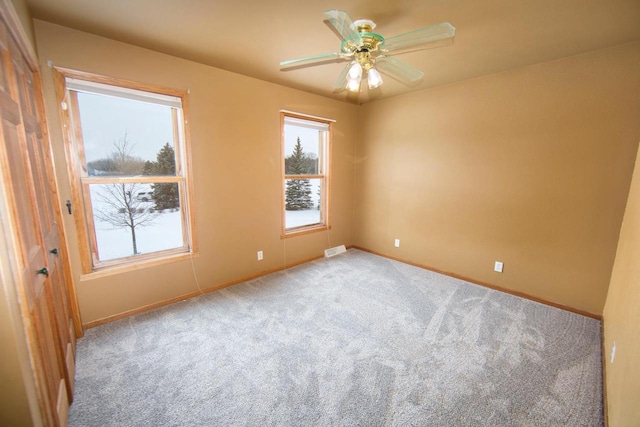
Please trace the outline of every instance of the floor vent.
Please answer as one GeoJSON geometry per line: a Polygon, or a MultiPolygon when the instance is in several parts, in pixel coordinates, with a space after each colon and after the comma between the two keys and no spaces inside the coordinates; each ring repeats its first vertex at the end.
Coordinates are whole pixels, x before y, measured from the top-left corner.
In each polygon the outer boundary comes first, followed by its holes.
{"type": "Polygon", "coordinates": [[[343,244],[339,246],[327,249],[324,252],[326,258],[332,257],[346,252],[346,248],[343,244]]]}

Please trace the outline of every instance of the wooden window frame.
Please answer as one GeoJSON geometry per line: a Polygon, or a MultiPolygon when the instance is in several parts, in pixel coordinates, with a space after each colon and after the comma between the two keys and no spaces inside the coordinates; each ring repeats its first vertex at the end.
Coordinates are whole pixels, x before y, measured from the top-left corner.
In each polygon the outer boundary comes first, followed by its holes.
{"type": "Polygon", "coordinates": [[[281,168],[282,202],[281,209],[282,217],[281,221],[282,227],[282,231],[281,238],[284,239],[316,232],[330,230],[331,228],[330,202],[331,186],[332,151],[333,127],[334,120],[324,118],[286,111],[280,111],[281,122],[280,126],[281,132],[281,168]],[[302,175],[287,175],[285,168],[285,134],[284,130],[285,122],[287,117],[327,125],[327,131],[323,149],[324,156],[319,156],[318,174],[302,175]],[[322,179],[321,189],[320,214],[321,222],[319,223],[287,228],[286,225],[286,179],[322,179]]]}
{"type": "Polygon", "coordinates": [[[81,280],[177,261],[197,253],[192,182],[191,175],[190,134],[188,124],[188,111],[187,92],[183,91],[57,67],[53,68],[59,110],[63,126],[66,159],[71,189],[72,205],[77,212],[73,212],[78,238],[82,272],[81,280]],[[67,79],[72,79],[101,84],[123,89],[128,89],[179,98],[181,114],[172,108],[172,117],[175,136],[176,175],[159,177],[149,176],[124,177],[120,176],[98,177],[89,176],[84,168],[85,163],[81,127],[76,118],[78,114],[77,91],[67,88],[67,79]],[[105,261],[99,261],[97,257],[97,243],[89,193],[89,184],[176,182],[180,185],[183,247],[158,251],[105,261]]]}

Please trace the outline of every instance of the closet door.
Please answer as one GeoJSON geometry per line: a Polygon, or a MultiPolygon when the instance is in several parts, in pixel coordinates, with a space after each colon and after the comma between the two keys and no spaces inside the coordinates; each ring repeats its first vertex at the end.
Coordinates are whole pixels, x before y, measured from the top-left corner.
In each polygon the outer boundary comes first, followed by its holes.
{"type": "Polygon", "coordinates": [[[68,399],[72,400],[73,390],[75,359],[75,334],[68,297],[68,290],[63,279],[60,261],[63,250],[60,244],[59,230],[50,190],[53,185],[49,179],[51,159],[45,149],[44,138],[40,116],[42,110],[38,101],[42,99],[38,82],[23,59],[21,53],[16,45],[12,43],[11,48],[12,63],[15,75],[15,83],[20,99],[21,113],[26,141],[26,147],[33,181],[36,204],[39,214],[38,219],[41,229],[47,261],[50,292],[49,299],[50,309],[54,316],[56,333],[58,340],[58,354],[63,363],[62,370],[64,374],[68,399]]]}
{"type": "Polygon", "coordinates": [[[40,392],[40,408],[46,425],[66,426],[70,399],[72,395],[74,335],[70,324],[69,301],[61,275],[60,266],[55,253],[60,251],[58,229],[51,194],[51,184],[46,162],[50,161],[43,150],[42,127],[38,117],[34,79],[18,46],[10,35],[4,22],[0,22],[0,137],[2,144],[0,155],[3,179],[8,184],[16,232],[20,246],[18,275],[21,286],[16,290],[19,296],[31,354],[31,364],[40,392]]]}

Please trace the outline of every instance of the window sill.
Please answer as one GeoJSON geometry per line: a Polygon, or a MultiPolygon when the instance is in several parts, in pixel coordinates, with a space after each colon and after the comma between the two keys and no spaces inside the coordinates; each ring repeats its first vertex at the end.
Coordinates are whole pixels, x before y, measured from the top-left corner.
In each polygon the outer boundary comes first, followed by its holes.
{"type": "Polygon", "coordinates": [[[105,267],[99,268],[90,273],[82,274],[80,277],[80,281],[88,281],[101,278],[124,273],[148,268],[170,263],[182,261],[191,259],[193,257],[198,257],[199,253],[184,252],[179,254],[166,255],[161,257],[155,257],[151,259],[137,261],[116,266],[105,267]]]}
{"type": "Polygon", "coordinates": [[[314,226],[301,227],[285,231],[285,233],[281,235],[281,239],[285,239],[307,234],[324,231],[330,230],[332,226],[322,225],[312,225],[314,226]]]}

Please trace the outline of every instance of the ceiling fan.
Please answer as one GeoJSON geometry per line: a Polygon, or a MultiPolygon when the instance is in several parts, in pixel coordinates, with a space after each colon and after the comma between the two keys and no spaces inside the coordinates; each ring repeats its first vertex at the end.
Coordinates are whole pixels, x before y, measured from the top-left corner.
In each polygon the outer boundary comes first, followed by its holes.
{"type": "Polygon", "coordinates": [[[329,10],[324,12],[327,21],[342,40],[340,52],[336,52],[282,61],[280,65],[281,70],[285,71],[330,63],[349,61],[340,74],[334,85],[334,91],[338,92],[347,89],[354,92],[358,92],[365,72],[369,89],[374,89],[382,84],[381,72],[409,86],[417,84],[425,74],[418,69],[393,57],[394,55],[452,44],[455,34],[455,28],[448,21],[387,38],[373,32],[376,25],[373,21],[364,19],[353,21],[346,11],[338,10],[329,10]]]}

